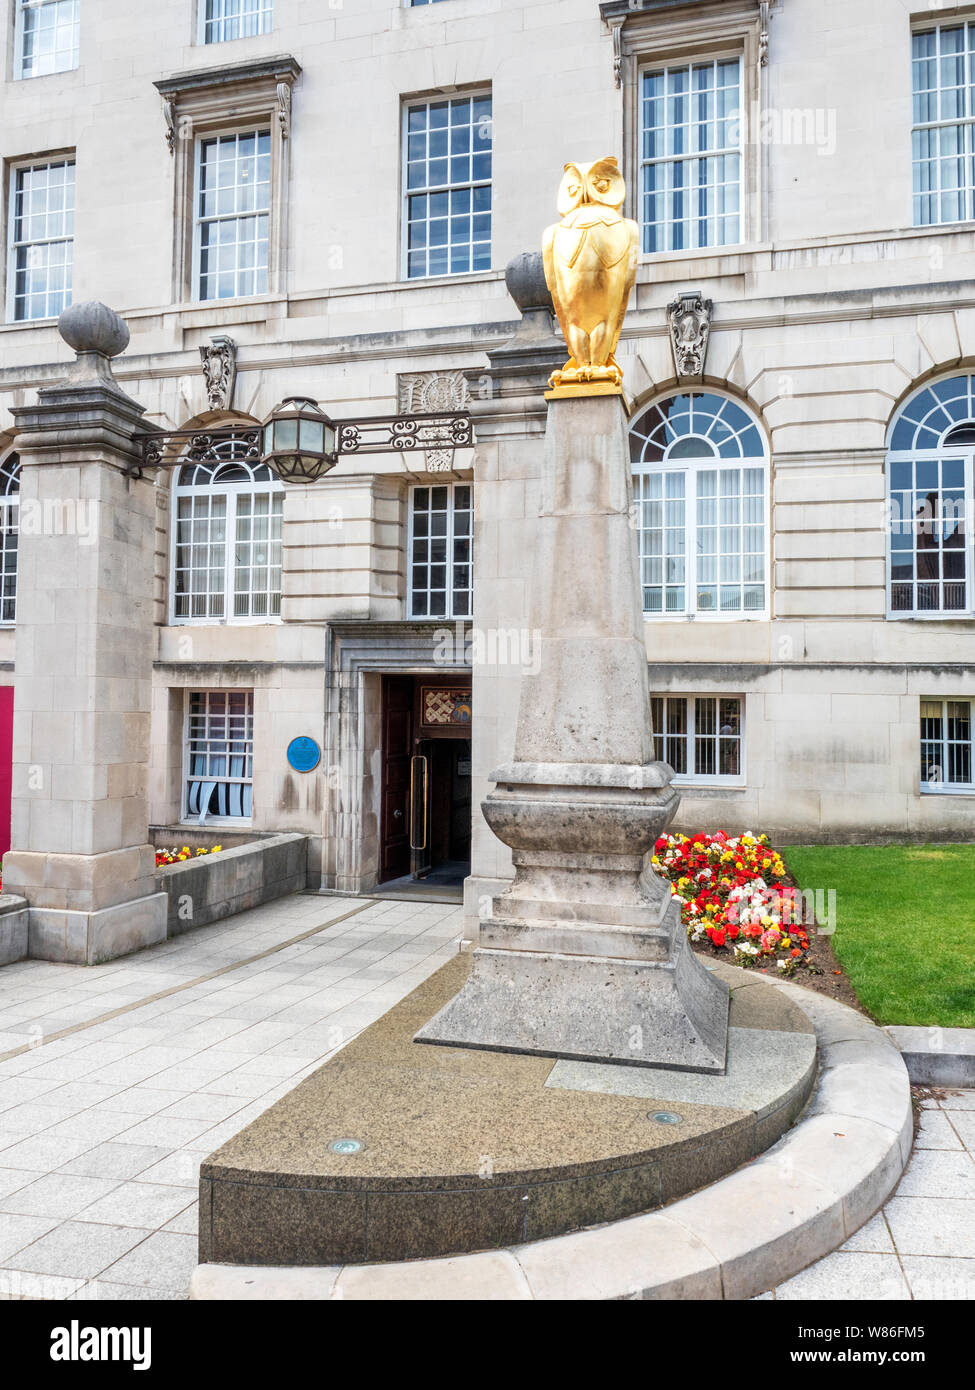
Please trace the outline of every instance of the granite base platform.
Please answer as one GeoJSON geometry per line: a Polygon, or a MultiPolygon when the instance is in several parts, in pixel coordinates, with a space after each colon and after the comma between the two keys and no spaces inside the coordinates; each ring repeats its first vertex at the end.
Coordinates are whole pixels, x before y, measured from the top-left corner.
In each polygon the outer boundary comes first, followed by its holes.
{"type": "Polygon", "coordinates": [[[264,1266],[337,1265],[430,1258],[536,1241],[652,1210],[719,1179],[773,1144],[800,1114],[816,1079],[816,1042],[813,1026],[802,1007],[756,975],[716,965],[732,990],[728,1075],[713,1077],[413,1043],[414,1033],[462,986],[471,958],[458,956],[206,1161],[200,1169],[200,1263],[264,1266]]]}

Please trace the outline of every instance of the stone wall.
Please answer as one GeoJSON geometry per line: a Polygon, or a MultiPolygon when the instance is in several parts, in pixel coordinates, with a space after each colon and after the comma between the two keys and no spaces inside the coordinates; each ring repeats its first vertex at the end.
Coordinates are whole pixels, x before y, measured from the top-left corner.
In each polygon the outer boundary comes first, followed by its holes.
{"type": "Polygon", "coordinates": [[[303,835],[281,834],[234,847],[222,849],[220,853],[157,869],[158,888],[168,895],[167,935],[172,937],[303,889],[306,881],[307,839],[303,835]]]}
{"type": "MultiPolygon", "coordinates": [[[[495,396],[488,354],[509,338],[519,319],[502,279],[507,260],[540,242],[565,160],[622,151],[633,213],[639,190],[631,127],[637,94],[630,66],[615,86],[612,37],[593,0],[460,0],[414,8],[389,0],[332,7],[277,0],[272,34],[208,47],[195,44],[189,0],[160,0],[148,10],[88,0],[82,8],[82,67],[54,78],[0,83],[2,154],[12,162],[78,146],[76,297],[106,299],[128,319],[133,339],[115,374],[154,424],[175,429],[210,417],[198,350],[219,332],[238,343],[236,397],[219,419],[261,420],[282,397],[307,390],[336,418],[395,413],[404,374],[464,371],[495,424],[480,415],[478,451],[458,451],[451,474],[427,472],[428,460],[399,454],[344,457],[323,482],[285,494],[283,622],[169,626],[170,478],[159,475],[156,514],[156,645],[149,794],[152,820],[173,825],[181,819],[185,690],[232,687],[255,690],[254,818],[248,831],[308,836],[310,881],[359,890],[374,884],[378,802],[378,690],[381,670],[427,669],[406,611],[406,498],[411,483],[475,477],[475,626],[485,633],[523,628],[537,494],[539,425],[526,401],[495,396]],[[294,89],[281,284],[266,297],[190,304],[174,289],[174,168],[155,82],[161,76],[291,52],[304,69],[294,89]],[[489,85],[494,97],[493,269],[413,283],[401,279],[401,99],[489,85]],[[323,766],[304,777],[290,772],[284,749],[300,733],[321,742],[323,766]],[[334,651],[343,623],[375,629],[348,667],[334,651]]],[[[975,367],[975,287],[969,226],[912,227],[910,19],[925,10],[904,0],[786,0],[773,6],[761,97],[773,135],[749,148],[746,221],[740,246],[642,256],[619,355],[634,411],[678,386],[665,309],[677,293],[699,289],[715,306],[704,385],[748,403],[766,433],[771,461],[771,606],[761,619],[723,622],[677,619],[645,625],[654,691],[742,695],[745,701],[745,786],[684,788],[683,824],[771,830],[795,838],[970,835],[973,801],[965,795],[920,795],[918,701],[941,693],[975,698],[972,621],[885,618],[884,454],[887,426],[898,404],[920,380],[975,367]]],[[[12,441],[10,410],[62,374],[66,351],[50,321],[1,326],[0,452],[12,441]]],[[[474,671],[474,804],[491,789],[490,772],[510,755],[520,682],[517,663],[474,671]]],[[[758,5],[634,6],[626,29],[645,28],[651,47],[696,18],[717,25],[739,10],[754,42],[758,5]]],[[[511,872],[508,854],[475,812],[472,905],[511,872]]],[[[14,659],[14,632],[0,630],[0,663],[14,659]]]]}
{"type": "Polygon", "coordinates": [[[0,898],[0,966],[12,963],[27,957],[29,941],[29,911],[26,899],[10,893],[1,893],[0,898]]]}

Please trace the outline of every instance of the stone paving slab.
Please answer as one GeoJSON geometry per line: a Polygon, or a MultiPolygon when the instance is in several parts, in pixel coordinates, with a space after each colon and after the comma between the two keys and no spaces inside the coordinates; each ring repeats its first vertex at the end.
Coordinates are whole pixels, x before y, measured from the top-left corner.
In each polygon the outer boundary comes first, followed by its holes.
{"type": "Polygon", "coordinates": [[[783,1104],[790,1093],[804,1086],[816,1064],[815,1034],[764,1030],[755,1024],[745,1028],[729,1027],[727,1073],[723,1076],[644,1070],[635,1067],[564,1060],[557,1061],[545,1083],[546,1087],[667,1101],[675,1104],[694,1103],[751,1111],[760,1119],[783,1104]]]}
{"type": "Polygon", "coordinates": [[[838,1251],[821,1260],[771,1292],[774,1299],[817,1298],[929,1300],[975,1300],[975,1125],[975,1090],[939,1090],[923,1099],[919,1139],[901,1182],[885,1207],[838,1251]]]}
{"type": "Polygon", "coordinates": [[[447,905],[294,895],[102,966],[88,967],[27,960],[0,969],[0,1299],[184,1299],[197,1258],[197,1192],[200,1161],[318,1067],[325,1059],[455,954],[462,929],[460,909],[447,905]]]}
{"type": "MultiPolygon", "coordinates": [[[[337,1012],[351,1002],[366,1001],[380,1015],[451,957],[461,930],[460,913],[450,907],[302,896],[286,899],[98,968],[23,960],[0,972],[0,1174],[0,1298],[126,1300],[185,1298],[193,1251],[199,1164],[213,1149],[206,1135],[175,1147],[125,1143],[125,1130],[69,1159],[62,1146],[44,1169],[10,1168],[4,1156],[26,1136],[3,1121],[16,1107],[37,1103],[49,1125],[26,1137],[41,1137],[66,1119],[92,1112],[131,1116],[131,1124],[160,1115],[245,1125],[317,1067],[335,1046],[328,1033],[337,1012]],[[158,1229],[167,1239],[135,1257],[158,1232],[87,1220],[84,1210],[118,1188],[143,1183],[185,1191],[187,1206],[158,1229]],[[92,1277],[69,1274],[65,1265],[26,1250],[64,1226],[82,1226],[89,1232],[127,1230],[135,1242],[125,1254],[103,1253],[107,1264],[92,1277]],[[257,1053],[235,1051],[234,1038],[250,1023],[289,1016],[295,1032],[257,1053]],[[223,1019],[181,1063],[146,1072],[135,1060],[148,1047],[184,1049],[190,1028],[204,1029],[223,1019]],[[396,971],[391,986],[362,979],[377,963],[396,971]],[[23,1267],[41,1261],[59,1268],[42,1274],[23,1267]],[[295,1054],[295,1048],[325,1047],[317,1056],[295,1054]],[[311,991],[296,1005],[290,992],[304,987],[311,991]]],[[[954,1089],[924,1100],[925,1129],[900,1193],[837,1250],[797,1276],[810,1300],[836,1296],[844,1271],[828,1268],[844,1254],[894,1256],[913,1299],[975,1298],[975,1257],[943,1250],[938,1222],[971,1231],[975,1198],[950,1194],[968,1189],[963,1162],[975,1163],[975,1089],[954,1089]]],[[[718,1297],[702,1270],[700,1246],[687,1231],[670,1242],[670,1297],[718,1297]]],[[[235,1297],[321,1298],[338,1286],[337,1268],[310,1289],[308,1270],[283,1270],[276,1293],[242,1287],[235,1297]]],[[[830,1019],[803,990],[802,995],[825,1040],[865,1040],[872,1025],[847,1011],[830,1019]]],[[[627,1249],[605,1238],[607,1251],[586,1270],[595,1297],[627,1249]]],[[[503,1273],[511,1297],[527,1297],[524,1269],[511,1256],[483,1256],[503,1273]]],[[[472,1285],[450,1261],[442,1261],[444,1286],[457,1296],[472,1296],[472,1285]]],[[[890,1266],[859,1265],[859,1290],[883,1287],[890,1266]]],[[[415,1273],[393,1275],[386,1294],[408,1298],[415,1273]]],[[[659,1263],[659,1249],[640,1236],[635,1247],[647,1264],[659,1263]]],[[[752,1020],[744,1009],[736,1024],[747,1028],[752,1020]]],[[[952,1239],[951,1250],[969,1247],[952,1239]]]]}

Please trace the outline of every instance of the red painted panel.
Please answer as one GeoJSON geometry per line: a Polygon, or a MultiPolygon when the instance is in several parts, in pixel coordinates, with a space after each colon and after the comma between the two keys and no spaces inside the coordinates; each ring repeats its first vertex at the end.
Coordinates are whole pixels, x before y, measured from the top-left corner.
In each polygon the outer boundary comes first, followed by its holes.
{"type": "Polygon", "coordinates": [[[14,692],[13,686],[0,686],[0,855],[5,854],[10,847],[12,775],[12,751],[14,692]]]}

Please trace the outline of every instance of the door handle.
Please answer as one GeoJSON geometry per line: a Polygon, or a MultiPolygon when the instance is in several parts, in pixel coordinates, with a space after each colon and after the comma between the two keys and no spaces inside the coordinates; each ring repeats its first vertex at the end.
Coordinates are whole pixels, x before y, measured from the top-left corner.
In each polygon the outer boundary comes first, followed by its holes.
{"type": "Polygon", "coordinates": [[[394,819],[402,818],[403,814],[401,809],[398,808],[393,811],[393,815],[394,819]]]}
{"type": "Polygon", "coordinates": [[[411,760],[410,789],[411,822],[410,829],[410,845],[412,851],[423,851],[427,844],[428,761],[424,755],[416,755],[411,760]],[[422,842],[416,844],[417,834],[417,798],[418,786],[422,786],[422,812],[419,818],[422,826],[422,842]],[[418,785],[418,776],[421,780],[418,785]]]}

